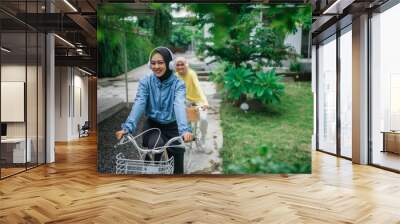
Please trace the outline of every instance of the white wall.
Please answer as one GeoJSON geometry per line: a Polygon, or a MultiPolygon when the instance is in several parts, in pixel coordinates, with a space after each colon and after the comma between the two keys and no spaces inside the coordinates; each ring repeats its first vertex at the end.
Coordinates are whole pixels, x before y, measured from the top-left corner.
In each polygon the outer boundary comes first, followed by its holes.
{"type": "Polygon", "coordinates": [[[284,45],[290,46],[294,48],[296,53],[301,54],[301,50],[302,30],[301,28],[298,28],[296,33],[287,35],[284,42],[286,44],[284,45]]]}
{"type": "MultiPolygon", "coordinates": [[[[21,82],[26,83],[25,77],[26,73],[25,69],[26,69],[25,65],[9,64],[3,64],[1,68],[1,81],[4,82],[21,82]]],[[[19,124],[24,124],[24,105],[22,105],[22,108],[18,108],[22,111],[15,112],[21,115],[22,112],[22,118],[21,122],[6,122],[8,125],[8,132],[14,133],[14,137],[16,135],[22,135],[16,137],[21,137],[25,136],[25,125],[20,126],[22,125],[19,124]],[[20,127],[24,130],[18,130],[19,128],[17,127],[20,127]]],[[[6,114],[13,113],[11,108],[9,108],[5,107],[4,102],[2,102],[2,114],[6,114]]],[[[23,88],[19,94],[22,95],[22,99],[24,99],[24,90],[23,88]]],[[[6,96],[2,95],[2,98],[9,98],[6,96]]],[[[2,89],[2,94],[4,94],[4,89],[2,89]]],[[[21,119],[20,115],[18,119],[21,119]]],[[[4,118],[1,119],[4,121],[4,118]]],[[[27,69],[30,70],[30,68],[27,69]]]]}
{"type": "MultiPolygon", "coordinates": [[[[26,135],[30,143],[29,148],[31,149],[32,161],[35,162],[38,157],[40,163],[44,163],[44,132],[45,134],[44,127],[45,122],[44,119],[44,88],[43,90],[44,83],[42,70],[41,66],[36,66],[21,64],[12,64],[3,64],[1,67],[2,82],[24,82],[26,86],[26,98],[23,103],[22,107],[17,109],[9,107],[1,107],[2,112],[11,113],[17,113],[17,111],[6,111],[9,110],[19,110],[23,117],[26,111],[27,118],[20,122],[7,122],[7,137],[14,138],[24,138],[26,135]],[[25,101],[26,99],[26,108],[25,105],[25,101]]],[[[24,89],[20,89],[20,94],[24,94],[24,89]]],[[[8,96],[2,94],[2,98],[8,96]]]]}
{"type": "MultiPolygon", "coordinates": [[[[15,64],[13,65],[2,65],[1,68],[1,80],[4,81],[18,81],[25,82],[25,76],[26,72],[25,69],[26,69],[25,65],[21,65],[15,64]]],[[[10,137],[25,137],[25,122],[7,122],[7,136],[10,137]]],[[[1,110],[7,110],[7,108],[1,108],[1,110]]]]}
{"type": "MultiPolygon", "coordinates": [[[[25,65],[11,64],[1,65],[1,80],[4,81],[13,81],[24,82],[26,83],[25,77],[26,73],[26,69],[28,70],[28,74],[31,70],[34,70],[32,66],[25,67],[25,65]]],[[[24,137],[25,135],[25,130],[26,122],[7,122],[8,126],[7,127],[7,135],[10,137],[24,137]]],[[[28,91],[27,95],[28,97],[27,102],[29,103],[33,101],[31,98],[36,96],[36,91],[35,89],[33,94],[28,91]]],[[[33,120],[33,117],[36,119],[36,114],[32,117],[33,114],[28,114],[28,120],[29,122],[33,120]]],[[[1,108],[1,110],[6,110],[9,108],[1,108]]],[[[32,127],[32,124],[27,127],[32,127]]],[[[36,81],[34,84],[36,85],[36,81]]]]}
{"type": "Polygon", "coordinates": [[[67,141],[79,138],[78,128],[78,124],[83,125],[88,119],[88,78],[84,76],[84,74],[75,68],[69,67],[56,67],[56,82],[55,105],[55,112],[56,126],[55,141],[67,141]],[[82,110],[80,114],[80,109],[82,110]]]}
{"type": "Polygon", "coordinates": [[[55,70],[55,141],[68,141],[68,132],[69,102],[68,104],[69,96],[68,97],[70,78],[68,74],[68,67],[56,67],[55,70]]]}
{"type": "Polygon", "coordinates": [[[71,128],[72,126],[71,134],[73,138],[77,138],[79,134],[78,131],[78,127],[77,129],[78,123],[81,127],[83,125],[85,121],[88,121],[88,78],[78,70],[74,68],[74,81],[73,83],[74,89],[72,98],[74,99],[72,111],[72,115],[73,119],[71,121],[71,128]]]}

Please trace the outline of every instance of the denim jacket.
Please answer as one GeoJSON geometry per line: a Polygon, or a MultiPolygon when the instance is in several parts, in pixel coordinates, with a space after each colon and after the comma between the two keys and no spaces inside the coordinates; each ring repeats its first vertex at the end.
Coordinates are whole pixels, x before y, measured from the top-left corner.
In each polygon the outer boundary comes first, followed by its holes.
{"type": "Polygon", "coordinates": [[[131,111],[125,123],[121,125],[122,129],[126,132],[132,133],[136,130],[137,124],[144,111],[146,116],[151,119],[162,124],[165,124],[177,121],[178,129],[180,135],[186,132],[191,132],[191,128],[189,127],[187,122],[185,101],[186,93],[184,82],[178,79],[174,73],[167,79],[162,82],[153,74],[146,76],[140,80],[138,89],[135,101],[131,111]]]}

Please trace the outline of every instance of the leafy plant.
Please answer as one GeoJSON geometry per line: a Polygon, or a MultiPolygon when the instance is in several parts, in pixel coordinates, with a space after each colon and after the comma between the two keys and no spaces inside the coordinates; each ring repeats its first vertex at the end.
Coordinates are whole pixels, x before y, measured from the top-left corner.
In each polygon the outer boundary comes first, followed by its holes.
{"type": "Polygon", "coordinates": [[[303,5],[292,7],[282,5],[263,7],[263,5],[233,4],[215,4],[211,5],[199,4],[192,4],[187,7],[197,14],[198,22],[203,29],[206,24],[213,24],[208,30],[211,36],[212,45],[206,45],[207,56],[212,56],[219,60],[226,61],[232,64],[236,67],[240,67],[244,63],[250,66],[254,61],[259,63],[263,66],[277,66],[281,65],[281,61],[295,56],[293,49],[285,45],[284,40],[287,34],[295,32],[298,27],[308,27],[311,23],[311,9],[310,5],[303,5]]]}
{"type": "Polygon", "coordinates": [[[231,65],[229,65],[223,78],[223,87],[224,93],[229,100],[237,101],[241,100],[252,99],[262,102],[264,104],[272,104],[279,103],[281,97],[284,93],[284,84],[280,82],[281,78],[277,76],[274,69],[267,72],[259,71],[261,72],[254,72],[247,68],[241,67],[237,68],[231,65]]]}
{"type": "Polygon", "coordinates": [[[280,83],[281,77],[277,76],[274,69],[267,72],[259,72],[255,73],[255,77],[251,87],[249,93],[253,98],[260,101],[265,104],[274,104],[280,102],[280,98],[284,93],[284,85],[281,81],[280,83]]]}
{"type": "Polygon", "coordinates": [[[301,67],[300,63],[296,62],[291,62],[289,68],[290,71],[295,72],[300,72],[301,68],[301,67]]]}
{"type": "Polygon", "coordinates": [[[244,96],[248,93],[249,93],[251,86],[253,82],[253,75],[252,70],[241,67],[237,68],[233,66],[230,66],[227,71],[224,77],[224,90],[226,94],[228,99],[233,100],[238,100],[243,96],[244,96]]]}

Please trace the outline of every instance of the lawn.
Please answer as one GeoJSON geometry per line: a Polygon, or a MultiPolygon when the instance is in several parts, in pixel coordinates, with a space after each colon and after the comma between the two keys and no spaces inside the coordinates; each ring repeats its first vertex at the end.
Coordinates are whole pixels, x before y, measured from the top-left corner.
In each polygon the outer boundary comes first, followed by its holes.
{"type": "Polygon", "coordinates": [[[223,167],[224,173],[311,173],[311,139],[313,127],[313,99],[310,82],[287,82],[285,86],[285,94],[281,100],[281,104],[267,107],[258,112],[250,111],[245,113],[238,108],[228,103],[224,103],[221,107],[221,116],[224,142],[221,154],[223,161],[223,167]]]}

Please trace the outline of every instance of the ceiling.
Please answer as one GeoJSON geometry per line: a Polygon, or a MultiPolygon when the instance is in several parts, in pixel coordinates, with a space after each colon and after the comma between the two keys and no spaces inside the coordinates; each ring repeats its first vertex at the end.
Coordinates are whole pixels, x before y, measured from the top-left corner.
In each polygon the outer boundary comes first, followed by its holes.
{"type": "Polygon", "coordinates": [[[374,12],[378,8],[389,1],[387,0],[322,0],[316,0],[313,10],[313,22],[311,30],[314,44],[330,36],[337,31],[335,29],[340,29],[346,26],[352,22],[352,18],[359,16],[361,14],[369,12],[374,12]]]}
{"type": "Polygon", "coordinates": [[[97,56],[96,27],[96,10],[97,0],[48,0],[46,5],[46,0],[0,0],[0,23],[2,34],[2,46],[12,51],[7,53],[2,50],[2,54],[7,56],[2,58],[11,62],[24,62],[28,59],[35,58],[38,50],[42,49],[42,45],[37,45],[35,40],[31,39],[39,34],[46,32],[52,32],[58,35],[55,39],[55,43],[56,65],[80,66],[84,64],[86,68],[96,72],[97,63],[96,60],[97,56]]]}

